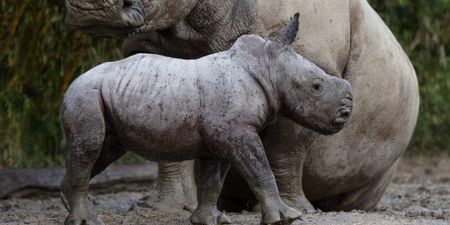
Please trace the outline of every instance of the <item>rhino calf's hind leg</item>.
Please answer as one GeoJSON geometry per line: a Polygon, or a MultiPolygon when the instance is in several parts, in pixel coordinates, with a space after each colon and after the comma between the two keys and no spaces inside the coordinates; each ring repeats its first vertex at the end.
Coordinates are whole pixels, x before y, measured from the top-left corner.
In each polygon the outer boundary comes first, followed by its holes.
{"type": "Polygon", "coordinates": [[[92,179],[93,178],[97,175],[103,171],[112,163],[116,161],[123,156],[126,152],[122,147],[115,144],[115,142],[111,140],[108,136],[109,136],[107,131],[106,137],[103,144],[101,153],[97,160],[96,161],[92,169],[90,178],[92,179]]]}
{"type": "Polygon", "coordinates": [[[228,224],[232,222],[226,214],[219,211],[217,207],[217,202],[227,173],[230,167],[230,163],[214,159],[201,159],[197,160],[198,168],[197,172],[198,202],[198,207],[191,216],[190,221],[196,225],[205,225],[228,224]]]}
{"type": "Polygon", "coordinates": [[[67,154],[66,173],[61,184],[61,189],[63,196],[67,202],[69,214],[65,221],[65,225],[99,225],[104,223],[97,218],[94,208],[88,199],[88,189],[93,167],[101,153],[106,131],[102,108],[102,101],[98,90],[92,89],[84,93],[68,95],[65,98],[61,114],[64,130],[67,140],[67,154]]]}

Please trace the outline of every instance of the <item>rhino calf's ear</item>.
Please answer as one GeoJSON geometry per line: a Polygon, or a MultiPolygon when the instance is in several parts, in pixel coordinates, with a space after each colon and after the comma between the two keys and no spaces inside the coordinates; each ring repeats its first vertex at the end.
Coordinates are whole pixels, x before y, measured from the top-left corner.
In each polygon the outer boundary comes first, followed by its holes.
{"type": "Polygon", "coordinates": [[[295,40],[299,27],[299,13],[296,13],[294,16],[284,28],[276,38],[275,41],[276,41],[285,46],[287,45],[291,45],[295,40]]]}

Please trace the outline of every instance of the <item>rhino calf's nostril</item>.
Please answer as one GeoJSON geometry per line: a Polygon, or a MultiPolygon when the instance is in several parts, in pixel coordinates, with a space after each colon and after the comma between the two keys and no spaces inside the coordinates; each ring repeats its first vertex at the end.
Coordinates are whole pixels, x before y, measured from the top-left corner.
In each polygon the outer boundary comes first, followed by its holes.
{"type": "Polygon", "coordinates": [[[350,111],[348,110],[343,110],[342,112],[341,110],[340,116],[346,118],[348,118],[350,115],[350,111]]]}
{"type": "Polygon", "coordinates": [[[131,0],[124,0],[123,7],[123,9],[129,8],[133,5],[133,1],[131,0]]]}

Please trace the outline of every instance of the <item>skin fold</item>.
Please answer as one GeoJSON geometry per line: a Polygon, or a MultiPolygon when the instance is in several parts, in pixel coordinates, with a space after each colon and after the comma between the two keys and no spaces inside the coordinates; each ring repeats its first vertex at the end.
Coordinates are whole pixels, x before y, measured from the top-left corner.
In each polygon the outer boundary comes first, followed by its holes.
{"type": "MultiPolygon", "coordinates": [[[[265,38],[274,37],[293,13],[300,12],[301,22],[301,35],[297,37],[292,46],[297,51],[331,75],[349,80],[353,88],[354,111],[348,125],[336,135],[326,136],[312,132],[286,118],[279,118],[276,123],[267,127],[260,134],[282,198],[290,205],[306,211],[313,211],[315,207],[325,210],[373,209],[385,190],[400,156],[405,150],[410,140],[416,123],[419,105],[419,96],[416,74],[408,58],[389,29],[365,0],[230,0],[224,1],[202,0],[191,1],[155,0],[136,0],[130,5],[140,6],[144,20],[136,19],[133,26],[123,25],[125,20],[116,16],[123,12],[120,6],[115,12],[104,14],[113,8],[102,7],[107,5],[100,1],[96,4],[96,10],[76,10],[67,3],[68,23],[93,35],[114,37],[124,39],[124,56],[145,52],[183,58],[196,58],[227,49],[242,35],[255,33],[265,38]],[[154,10],[167,13],[154,14],[154,10]]],[[[181,174],[192,171],[192,164],[164,164],[160,167],[171,172],[160,178],[159,187],[185,197],[180,201],[173,201],[166,193],[161,193],[161,208],[196,208],[194,182],[181,174]]],[[[237,210],[242,209],[251,198],[244,189],[246,184],[233,170],[225,182],[221,202],[237,210]]],[[[83,0],[67,0],[67,2],[83,5],[83,0]]]]}
{"type": "Polygon", "coordinates": [[[138,54],[116,62],[105,63],[95,67],[79,77],[70,85],[65,95],[61,111],[61,117],[68,144],[67,172],[61,185],[62,191],[69,213],[65,221],[65,225],[101,224],[87,198],[88,186],[91,177],[106,167],[103,157],[116,154],[117,149],[133,152],[149,160],[177,161],[199,159],[198,192],[198,206],[190,218],[193,224],[219,224],[232,222],[228,217],[217,209],[217,202],[228,170],[231,166],[245,179],[261,205],[262,224],[271,224],[281,222],[290,222],[301,216],[300,212],[286,205],[281,198],[262,143],[258,133],[280,114],[305,127],[323,134],[333,134],[341,130],[349,118],[352,110],[352,93],[350,84],[345,80],[328,75],[321,69],[297,53],[289,46],[295,38],[298,26],[298,13],[274,41],[268,41],[256,35],[247,35],[239,38],[230,50],[214,54],[195,60],[185,60],[149,54],[138,54]]]}

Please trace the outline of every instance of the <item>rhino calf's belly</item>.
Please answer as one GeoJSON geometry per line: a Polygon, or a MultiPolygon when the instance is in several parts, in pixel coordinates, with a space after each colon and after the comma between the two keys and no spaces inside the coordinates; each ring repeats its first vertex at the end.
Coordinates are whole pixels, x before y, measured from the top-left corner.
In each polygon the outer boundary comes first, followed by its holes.
{"type": "Polygon", "coordinates": [[[175,133],[165,132],[152,132],[152,129],[133,129],[127,128],[125,131],[115,137],[121,145],[128,151],[134,152],[148,160],[155,161],[178,161],[194,159],[203,157],[207,155],[206,152],[202,152],[203,145],[200,140],[200,136],[196,131],[188,130],[179,131],[175,133]]]}
{"type": "MultiPolygon", "coordinates": [[[[111,119],[107,120],[107,124],[112,127],[111,132],[114,137],[124,149],[134,152],[149,160],[156,161],[176,161],[187,160],[202,157],[202,152],[203,146],[200,133],[198,132],[199,128],[197,112],[193,109],[184,109],[183,105],[171,103],[170,99],[165,99],[162,96],[161,99],[156,98],[151,101],[136,101],[135,105],[131,104],[127,107],[123,106],[125,101],[115,103],[119,107],[107,107],[113,112],[106,117],[111,119]]],[[[164,93],[164,89],[160,92],[164,93]]]]}

